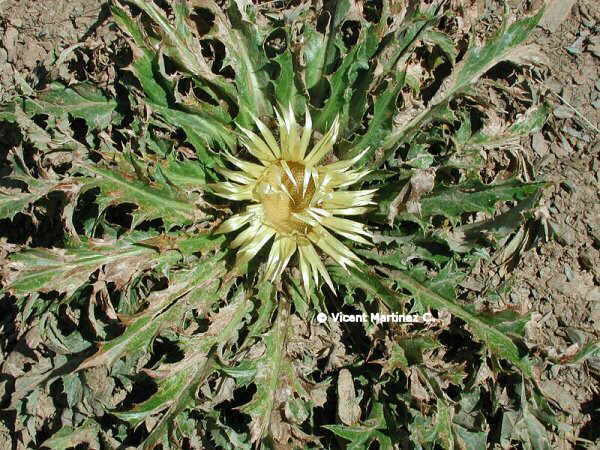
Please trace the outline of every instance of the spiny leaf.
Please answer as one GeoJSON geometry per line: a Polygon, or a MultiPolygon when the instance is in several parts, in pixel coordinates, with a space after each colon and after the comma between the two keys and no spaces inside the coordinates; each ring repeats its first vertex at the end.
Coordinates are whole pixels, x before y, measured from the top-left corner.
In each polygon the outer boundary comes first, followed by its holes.
{"type": "Polygon", "coordinates": [[[127,319],[125,331],[120,336],[102,344],[97,353],[84,361],[78,368],[82,369],[102,365],[111,365],[123,355],[144,352],[148,346],[163,326],[171,326],[179,321],[186,311],[186,296],[193,291],[202,291],[204,297],[209,304],[216,300],[214,293],[218,284],[218,277],[224,273],[224,269],[220,261],[223,254],[217,254],[190,270],[178,272],[168,289],[151,293],[147,298],[148,306],[142,313],[127,319]],[[179,300],[176,304],[172,304],[174,300],[179,300]]]}
{"type": "Polygon", "coordinates": [[[90,274],[106,264],[114,264],[123,263],[136,267],[142,262],[147,263],[151,257],[157,255],[153,249],[135,246],[130,239],[125,238],[117,241],[107,241],[95,239],[84,240],[79,244],[70,248],[58,249],[33,248],[11,255],[10,259],[8,276],[4,281],[6,290],[17,295],[32,293],[37,291],[44,292],[55,290],[62,293],[71,294],[89,279],[90,274]]]}
{"type": "Polygon", "coordinates": [[[117,104],[115,100],[109,99],[96,87],[88,83],[81,83],[67,87],[55,81],[43,92],[36,97],[25,101],[24,106],[24,111],[31,116],[37,114],[53,114],[57,116],[68,114],[76,118],[84,119],[88,127],[92,129],[106,129],[114,119],[117,104]]]}
{"type": "Polygon", "coordinates": [[[378,442],[381,449],[393,449],[393,442],[388,434],[394,433],[396,430],[389,429],[382,404],[378,402],[372,406],[371,413],[366,421],[356,426],[336,425],[327,425],[323,426],[337,435],[349,441],[347,448],[355,450],[369,448],[373,442],[378,442]]]}
{"type": "Polygon", "coordinates": [[[251,116],[259,117],[268,114],[272,114],[272,107],[267,94],[269,78],[266,68],[268,61],[262,45],[268,29],[264,23],[261,28],[254,22],[257,16],[255,6],[250,3],[242,2],[231,2],[227,11],[228,21],[223,14],[218,14],[216,20],[218,27],[218,36],[226,46],[227,52],[225,63],[231,64],[236,74],[236,87],[240,109],[240,113],[237,120],[242,126],[250,127],[253,122],[251,116]]]}
{"type": "Polygon", "coordinates": [[[283,106],[292,105],[293,111],[301,111],[305,109],[306,99],[301,95],[297,86],[296,78],[300,72],[294,63],[292,52],[287,48],[282,54],[273,59],[280,65],[280,73],[277,79],[273,82],[275,91],[275,96],[279,104],[283,106]]]}
{"type": "Polygon", "coordinates": [[[102,212],[110,205],[124,203],[133,203],[139,208],[133,212],[134,219],[132,224],[133,228],[142,221],[160,218],[164,220],[167,228],[177,225],[188,224],[200,219],[203,215],[196,205],[175,188],[165,183],[150,183],[146,180],[139,179],[133,170],[123,164],[120,170],[111,170],[107,168],[96,166],[87,166],[85,170],[98,177],[88,181],[86,188],[91,189],[98,186],[102,193],[96,200],[102,212]]]}
{"type": "MultiPolygon", "coordinates": [[[[21,192],[18,188],[10,188],[0,187],[0,219],[6,218],[13,219],[16,214],[25,210],[29,205],[42,198],[59,186],[59,180],[55,179],[46,179],[33,177],[25,165],[21,154],[16,152],[8,156],[12,166],[13,172],[2,180],[17,180],[27,184],[28,191],[21,192]]],[[[62,185],[68,187],[68,183],[62,185]]]]}
{"type": "Polygon", "coordinates": [[[144,442],[142,448],[151,449],[157,445],[165,433],[172,429],[172,421],[188,407],[194,404],[196,400],[196,392],[201,384],[205,381],[215,368],[212,351],[217,346],[223,345],[234,336],[241,325],[244,317],[249,311],[252,306],[244,292],[240,291],[235,301],[221,310],[213,317],[213,321],[206,332],[189,340],[186,344],[190,353],[181,363],[163,365],[156,371],[151,372],[164,379],[159,383],[159,391],[143,403],[139,404],[131,411],[118,414],[121,418],[138,423],[146,416],[154,412],[168,408],[144,442]]]}
{"type": "MultiPolygon", "coordinates": [[[[410,291],[423,306],[449,312],[465,321],[478,339],[485,343],[488,349],[497,356],[506,359],[519,369],[527,377],[532,378],[534,373],[529,359],[520,356],[518,348],[504,332],[483,320],[475,314],[462,306],[455,300],[443,297],[423,285],[401,271],[390,271],[382,269],[387,276],[396,281],[404,288],[410,291]]],[[[341,283],[345,283],[368,290],[371,294],[380,298],[392,312],[401,310],[399,306],[400,299],[398,295],[383,285],[376,277],[365,270],[351,269],[347,273],[336,267],[329,268],[341,283]]]]}
{"type": "Polygon", "coordinates": [[[163,35],[163,49],[164,53],[171,57],[181,68],[208,81],[217,83],[221,85],[225,84],[217,75],[212,72],[208,63],[202,55],[202,50],[198,41],[187,26],[180,26],[188,20],[188,13],[187,6],[182,1],[175,4],[173,9],[179,26],[173,25],[159,7],[151,1],[143,0],[129,0],[134,4],[145,12],[160,27],[158,28],[163,35]]]}
{"type": "Polygon", "coordinates": [[[92,419],[87,419],[84,423],[77,427],[74,427],[66,425],[41,444],[42,447],[46,447],[55,450],[62,450],[68,448],[75,447],[81,444],[86,443],[90,445],[90,448],[100,448],[101,446],[98,436],[100,431],[100,425],[92,419]]]}
{"type": "Polygon", "coordinates": [[[324,134],[331,125],[335,117],[339,117],[340,123],[344,130],[348,125],[349,109],[352,96],[352,87],[361,69],[365,70],[369,68],[369,60],[377,49],[378,39],[372,28],[368,28],[365,32],[365,38],[361,39],[343,60],[340,66],[330,78],[331,92],[323,108],[315,111],[314,128],[324,134]]]}
{"type": "MultiPolygon", "coordinates": [[[[280,435],[276,439],[281,445],[285,445],[290,437],[289,432],[281,432],[281,419],[277,419],[283,402],[290,396],[287,392],[296,393],[302,400],[309,400],[309,395],[298,376],[295,368],[287,353],[287,341],[290,330],[288,321],[289,313],[283,306],[279,311],[273,327],[263,338],[266,349],[260,360],[255,362],[256,372],[254,381],[257,389],[250,402],[242,406],[241,410],[251,416],[250,432],[252,442],[257,442],[272,435],[276,426],[280,435]]],[[[286,423],[288,428],[294,425],[286,423]]]]}
{"type": "MultiPolygon", "coordinates": [[[[463,142],[456,142],[460,147],[471,148],[475,148],[499,145],[512,139],[527,135],[540,130],[546,121],[550,113],[550,107],[548,103],[541,103],[530,108],[514,123],[507,127],[495,127],[501,128],[492,134],[483,130],[476,133],[463,142]]],[[[462,123],[469,128],[462,133],[470,134],[470,121],[465,119],[462,123]]]]}
{"type": "Polygon", "coordinates": [[[443,108],[451,98],[460,93],[466,88],[474,83],[496,64],[506,59],[510,59],[511,54],[527,37],[542,17],[543,10],[540,10],[536,15],[516,22],[509,26],[507,19],[496,35],[481,46],[474,46],[469,49],[463,58],[456,66],[453,72],[443,83],[441,87],[426,107],[419,111],[410,120],[403,120],[402,124],[390,133],[383,144],[383,148],[387,150],[395,147],[403,142],[408,142],[418,128],[431,119],[443,108]]]}
{"type": "MultiPolygon", "coordinates": [[[[399,212],[396,217],[407,220],[422,222],[434,216],[439,215],[446,217],[455,222],[465,213],[480,212],[494,213],[497,202],[521,200],[534,194],[546,186],[544,182],[524,183],[516,179],[512,179],[501,183],[488,185],[477,181],[467,181],[458,185],[448,186],[439,186],[430,194],[420,199],[420,215],[403,211],[399,212]]],[[[392,203],[392,199],[403,187],[394,187],[393,189],[381,191],[379,207],[379,218],[387,217],[392,203]]]]}
{"type": "Polygon", "coordinates": [[[162,117],[167,123],[183,129],[186,134],[188,140],[194,147],[198,153],[198,156],[201,162],[208,167],[213,167],[216,165],[222,165],[220,157],[210,149],[218,146],[222,148],[231,150],[235,148],[236,138],[225,122],[206,113],[193,112],[193,113],[176,109],[158,104],[148,103],[148,105],[162,117]]]}

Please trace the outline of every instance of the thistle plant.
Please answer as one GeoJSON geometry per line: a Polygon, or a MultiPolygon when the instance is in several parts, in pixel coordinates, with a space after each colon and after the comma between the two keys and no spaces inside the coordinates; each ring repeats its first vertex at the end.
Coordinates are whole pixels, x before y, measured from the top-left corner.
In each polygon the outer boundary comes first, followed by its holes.
{"type": "Polygon", "coordinates": [[[274,238],[265,270],[265,278],[278,279],[294,253],[298,250],[301,275],[306,294],[310,295],[310,278],[317,286],[320,273],[331,289],[336,290],[321,259],[315,250],[315,246],[321,249],[342,267],[355,266],[353,260],[359,259],[346,246],[330,233],[327,229],[355,242],[369,244],[363,236],[372,236],[362,224],[338,216],[351,216],[365,213],[373,202],[374,189],[358,191],[336,190],[356,183],[368,174],[368,170],[349,170],[365,152],[352,159],[319,166],[324,157],[330,153],[338,133],[338,120],[334,121],[333,125],[311,151],[307,153],[312,131],[310,113],[306,113],[306,123],[302,131],[296,122],[294,112],[291,107],[281,116],[275,111],[279,120],[279,145],[268,127],[257,119],[256,123],[263,135],[263,139],[247,129],[242,129],[248,140],[244,144],[250,154],[258,160],[260,164],[243,161],[230,155],[226,158],[241,170],[235,171],[223,169],[218,171],[232,182],[215,183],[213,191],[223,197],[235,200],[249,200],[256,203],[247,207],[245,211],[230,218],[218,228],[217,232],[232,232],[248,224],[248,228],[231,243],[230,248],[240,248],[237,258],[237,265],[243,265],[256,255],[266,242],[274,238]]]}
{"type": "Polygon", "coordinates": [[[537,389],[537,374],[547,364],[522,344],[528,316],[500,306],[501,291],[468,292],[463,282],[472,269],[486,262],[509,263],[536,240],[544,220],[537,203],[544,184],[519,153],[519,138],[543,126],[550,109],[523,75],[509,83],[488,74],[502,61],[521,75],[533,70],[522,45],[542,13],[513,22],[508,11],[495,35],[475,36],[461,1],[291,2],[122,0],[111,3],[112,18],[127,45],[114,53],[116,79],[107,85],[88,80],[58,80],[36,91],[24,85],[22,97],[0,108],[0,118],[16,137],[8,155],[10,173],[1,181],[0,210],[3,227],[36,228],[30,240],[7,232],[0,252],[4,303],[15,304],[12,339],[3,343],[4,408],[14,412],[10,424],[17,447],[67,448],[87,441],[90,448],[374,448],[398,448],[408,442],[416,448],[480,448],[520,444],[529,449],[547,440],[546,430],[559,428],[560,419],[537,389]],[[317,313],[432,314],[436,321],[408,324],[315,322],[317,313]],[[508,101],[517,90],[520,97],[503,110],[488,100],[489,94],[508,101]],[[490,178],[488,167],[506,162],[501,176],[490,178]]]}

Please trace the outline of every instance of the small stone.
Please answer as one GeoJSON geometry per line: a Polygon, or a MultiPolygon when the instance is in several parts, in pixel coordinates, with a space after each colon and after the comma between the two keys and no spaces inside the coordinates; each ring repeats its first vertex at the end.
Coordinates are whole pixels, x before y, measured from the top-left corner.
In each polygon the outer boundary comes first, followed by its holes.
{"type": "Polygon", "coordinates": [[[572,413],[576,413],[579,409],[579,405],[572,395],[568,392],[558,383],[552,380],[544,381],[541,385],[542,391],[549,397],[556,401],[562,410],[572,413]]]}
{"type": "Polygon", "coordinates": [[[543,156],[548,153],[548,145],[544,138],[543,134],[540,132],[536,133],[532,136],[532,147],[536,153],[540,155],[541,156],[543,156]]]}
{"type": "Polygon", "coordinates": [[[576,240],[575,234],[574,230],[570,227],[565,225],[561,225],[554,223],[551,226],[554,236],[557,241],[560,244],[564,246],[571,246],[576,240]]]}
{"type": "Polygon", "coordinates": [[[552,152],[556,157],[561,158],[568,156],[568,153],[562,146],[555,142],[553,142],[550,147],[552,152]]]}
{"type": "Polygon", "coordinates": [[[593,303],[599,303],[600,301],[600,287],[596,286],[588,290],[585,296],[585,298],[588,302],[593,303]]]}
{"type": "Polygon", "coordinates": [[[588,248],[589,249],[582,250],[579,256],[579,261],[582,267],[587,270],[591,270],[595,268],[594,260],[594,256],[595,256],[592,249],[588,248]]]}
{"type": "Polygon", "coordinates": [[[591,313],[590,317],[595,326],[598,327],[600,324],[600,302],[595,302],[590,305],[591,313]]]}
{"type": "Polygon", "coordinates": [[[563,280],[553,278],[549,280],[548,279],[547,284],[548,288],[559,293],[563,295],[573,295],[573,287],[571,283],[563,280]]]}
{"type": "Polygon", "coordinates": [[[558,80],[555,78],[549,78],[549,79],[545,81],[545,86],[547,87],[553,92],[559,95],[563,87],[563,83],[562,83],[558,80]]]}
{"type": "Polygon", "coordinates": [[[7,27],[2,41],[2,45],[7,53],[7,61],[13,63],[15,62],[16,58],[16,48],[18,33],[17,29],[13,27],[7,27]]]}
{"type": "Polygon", "coordinates": [[[558,107],[553,111],[554,116],[559,119],[568,119],[573,118],[574,114],[571,108],[570,108],[565,105],[562,105],[558,107]]]}
{"type": "Polygon", "coordinates": [[[587,38],[588,34],[589,36],[589,31],[586,30],[586,33],[582,33],[570,46],[566,48],[567,52],[571,54],[572,55],[579,55],[583,53],[584,49],[584,43],[587,38]]]}
{"type": "Polygon", "coordinates": [[[595,56],[595,57],[600,58],[600,37],[596,36],[595,38],[590,38],[590,42],[587,48],[587,50],[595,56]]]}
{"type": "Polygon", "coordinates": [[[565,275],[568,281],[573,281],[574,277],[572,269],[567,265],[565,265],[564,270],[565,275]]]}
{"type": "Polygon", "coordinates": [[[576,192],[576,187],[572,182],[567,180],[567,181],[562,182],[560,185],[564,190],[570,194],[576,192]]]}
{"type": "Polygon", "coordinates": [[[570,14],[572,8],[575,3],[575,0],[550,0],[542,18],[539,25],[545,29],[552,32],[556,31],[567,18],[570,14]]]}

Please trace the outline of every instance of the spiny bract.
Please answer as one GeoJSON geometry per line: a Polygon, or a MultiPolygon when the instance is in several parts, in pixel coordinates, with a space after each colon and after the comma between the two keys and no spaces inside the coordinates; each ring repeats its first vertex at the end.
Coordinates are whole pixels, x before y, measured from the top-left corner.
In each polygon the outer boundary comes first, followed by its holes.
{"type": "Polygon", "coordinates": [[[227,233],[249,225],[231,244],[232,248],[240,247],[237,259],[238,266],[248,262],[274,236],[265,271],[265,277],[270,280],[279,277],[293,255],[298,251],[301,274],[306,293],[310,291],[310,276],[317,285],[319,273],[334,291],[333,283],[315,248],[320,248],[342,267],[353,266],[358,257],[326,229],[359,243],[370,244],[363,236],[371,237],[370,233],[362,223],[335,216],[352,216],[365,213],[373,202],[374,189],[353,191],[344,189],[364,178],[370,170],[351,170],[352,166],[363,156],[364,152],[352,159],[321,165],[323,158],[330,153],[338,135],[339,125],[337,118],[324,136],[309,151],[312,129],[310,113],[306,110],[304,127],[299,127],[291,106],[281,114],[277,113],[279,128],[279,143],[266,125],[259,120],[255,120],[262,137],[240,126],[246,138],[242,140],[244,146],[261,164],[255,164],[227,154],[227,159],[240,170],[219,169],[219,172],[232,181],[212,185],[214,192],[222,197],[234,200],[247,200],[253,203],[242,212],[230,218],[219,227],[217,232],[227,233]]]}

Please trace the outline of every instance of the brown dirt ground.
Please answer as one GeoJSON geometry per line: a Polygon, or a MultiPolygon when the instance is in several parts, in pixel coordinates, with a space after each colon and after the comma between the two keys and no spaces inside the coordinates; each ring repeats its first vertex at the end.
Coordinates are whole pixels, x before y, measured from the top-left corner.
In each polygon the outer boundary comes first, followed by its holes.
{"type": "MultiPolygon", "coordinates": [[[[507,285],[512,287],[512,293],[501,297],[503,302],[533,312],[528,344],[535,353],[557,358],[572,353],[584,343],[597,340],[600,328],[600,159],[600,135],[593,129],[600,127],[600,4],[595,0],[578,0],[566,14],[554,17],[555,31],[539,27],[530,40],[542,47],[550,62],[550,75],[544,82],[557,109],[544,130],[523,142],[526,155],[541,177],[555,183],[545,192],[541,212],[558,238],[542,244],[523,254],[516,267],[508,270],[494,266],[482,266],[469,282],[471,286],[483,286],[500,290],[507,285]]],[[[109,61],[114,47],[115,35],[107,21],[108,11],[102,0],[0,0],[0,102],[9,99],[24,81],[34,87],[42,85],[53,77],[53,64],[64,50],[74,45],[80,45],[74,52],[78,65],[96,65],[87,73],[95,73],[95,82],[107,81],[111,77],[109,61]]],[[[580,366],[558,366],[541,370],[542,387],[563,411],[573,426],[573,435],[564,441],[555,436],[552,448],[571,448],[599,438],[600,390],[597,382],[600,371],[600,360],[591,359],[580,366]]],[[[510,0],[519,14],[540,6],[543,0],[510,0]]],[[[487,0],[487,6],[494,8],[493,2],[487,0]]],[[[572,0],[554,0],[568,4],[572,0]]],[[[61,73],[62,77],[78,76],[61,73]]]]}

